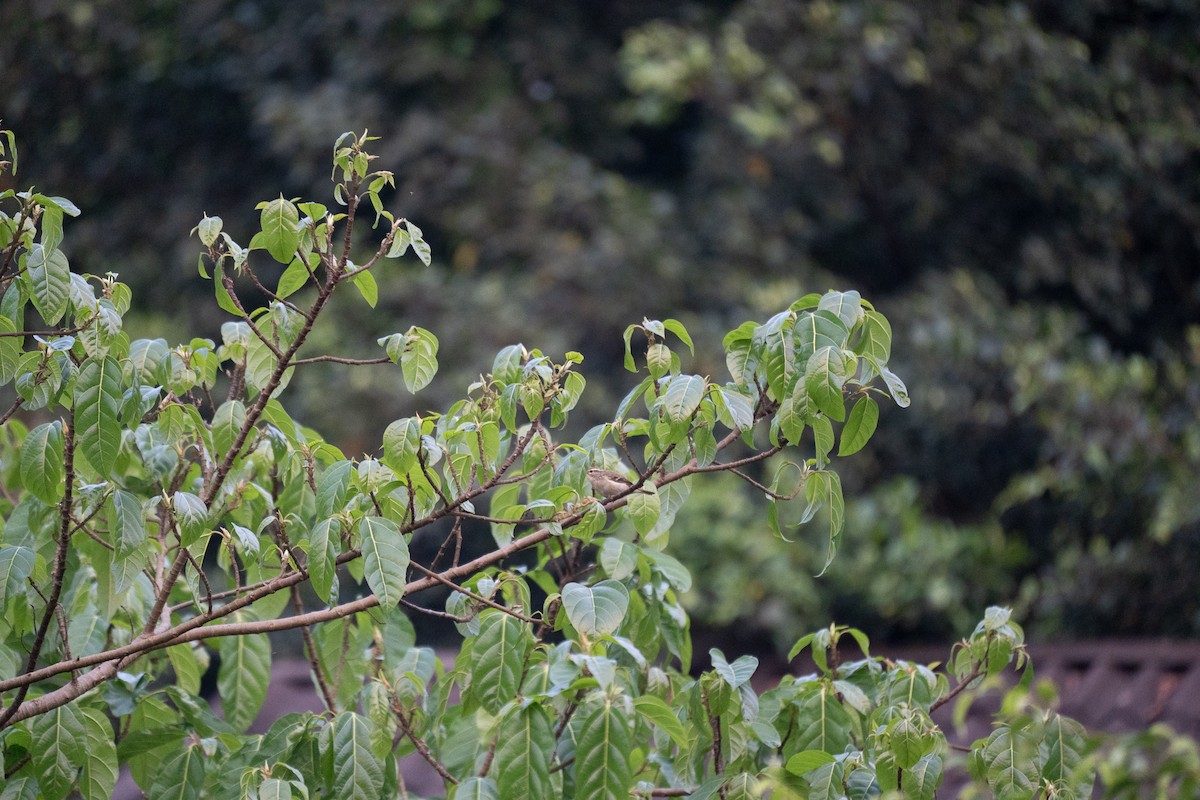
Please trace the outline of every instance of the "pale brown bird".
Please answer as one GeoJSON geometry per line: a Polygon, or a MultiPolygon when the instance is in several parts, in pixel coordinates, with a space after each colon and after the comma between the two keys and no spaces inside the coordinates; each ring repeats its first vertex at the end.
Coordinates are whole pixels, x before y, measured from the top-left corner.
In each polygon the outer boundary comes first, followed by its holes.
{"type": "MultiPolygon", "coordinates": [[[[609,499],[629,492],[634,483],[615,471],[596,468],[590,468],[587,473],[588,479],[595,495],[604,499],[609,499]]],[[[639,488],[638,492],[650,494],[648,490],[639,488]]]]}

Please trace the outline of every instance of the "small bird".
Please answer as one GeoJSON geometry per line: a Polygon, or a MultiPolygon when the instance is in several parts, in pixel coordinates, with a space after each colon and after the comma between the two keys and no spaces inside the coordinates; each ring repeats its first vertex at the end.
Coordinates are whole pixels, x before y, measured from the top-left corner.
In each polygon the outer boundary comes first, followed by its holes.
{"type": "MultiPolygon", "coordinates": [[[[595,495],[604,499],[610,499],[628,492],[634,484],[616,471],[597,468],[589,468],[587,475],[595,495]]],[[[638,492],[650,494],[648,490],[639,488],[638,492]]]]}

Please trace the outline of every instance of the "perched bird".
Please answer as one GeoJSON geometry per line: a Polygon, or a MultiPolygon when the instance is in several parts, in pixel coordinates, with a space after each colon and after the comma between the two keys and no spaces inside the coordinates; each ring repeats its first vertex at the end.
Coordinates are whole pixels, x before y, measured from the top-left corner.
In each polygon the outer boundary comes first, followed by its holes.
{"type": "MultiPolygon", "coordinates": [[[[597,468],[590,468],[587,473],[588,479],[596,496],[605,499],[609,499],[627,493],[634,484],[622,475],[614,471],[597,468]]],[[[639,489],[639,492],[650,494],[646,489],[639,489]]]]}

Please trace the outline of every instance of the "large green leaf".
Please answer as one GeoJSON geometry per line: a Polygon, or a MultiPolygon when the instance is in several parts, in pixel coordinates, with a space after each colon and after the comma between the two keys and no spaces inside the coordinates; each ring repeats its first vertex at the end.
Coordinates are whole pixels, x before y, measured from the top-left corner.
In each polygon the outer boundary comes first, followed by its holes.
{"type": "Polygon", "coordinates": [[[202,745],[185,744],[180,751],[171,758],[158,763],[148,795],[151,800],[199,800],[204,784],[206,760],[202,745]]]}
{"type": "Polygon", "coordinates": [[[879,406],[871,396],[864,395],[854,405],[843,429],[841,440],[838,451],[838,456],[847,456],[859,451],[869,440],[875,431],[877,426],[879,415],[879,406]]]}
{"type": "Polygon", "coordinates": [[[58,249],[48,251],[40,244],[34,244],[25,258],[25,270],[23,274],[29,294],[37,311],[49,325],[55,325],[63,318],[68,306],[70,279],[70,269],[66,256],[58,249]]]}
{"type": "Polygon", "coordinates": [[[892,338],[892,331],[889,323],[883,315],[875,311],[866,311],[864,317],[861,335],[854,348],[857,353],[875,360],[879,364],[886,365],[890,357],[892,338]]]}
{"type": "Polygon", "coordinates": [[[1014,728],[1008,725],[1001,725],[988,737],[982,752],[982,759],[985,766],[987,781],[997,800],[1030,800],[1040,780],[1040,768],[1047,755],[1045,745],[1041,742],[1033,725],[1014,728]]]}
{"type": "Polygon", "coordinates": [[[416,416],[396,420],[388,425],[383,434],[384,460],[398,475],[404,475],[418,466],[418,455],[421,444],[421,422],[416,416]]]}
{"type": "Polygon", "coordinates": [[[35,564],[35,551],[30,547],[8,545],[0,548],[0,609],[4,606],[6,599],[11,596],[23,595],[26,580],[32,572],[35,564]]]}
{"type": "Polygon", "coordinates": [[[403,377],[408,390],[414,393],[427,386],[437,372],[438,366],[436,358],[439,346],[436,336],[429,331],[413,325],[405,334],[395,334],[379,339],[378,343],[384,347],[390,360],[401,365],[403,377]]]}
{"type": "Polygon", "coordinates": [[[674,422],[681,422],[689,419],[699,406],[704,396],[706,385],[705,379],[697,375],[676,375],[669,383],[663,397],[663,406],[668,418],[674,422]]]}
{"type": "Polygon", "coordinates": [[[852,290],[847,292],[831,291],[822,296],[818,305],[818,310],[827,311],[838,317],[847,330],[852,329],[863,313],[860,293],[852,290]]]}
{"type": "Polygon", "coordinates": [[[631,762],[634,746],[632,721],[622,704],[606,699],[583,717],[575,744],[576,800],[626,800],[634,781],[631,762]]]}
{"type": "Polygon", "coordinates": [[[628,497],[627,506],[635,528],[639,534],[645,535],[654,529],[659,517],[661,509],[661,502],[653,483],[648,483],[628,497]]]}
{"type": "Polygon", "coordinates": [[[116,489],[112,497],[113,513],[110,523],[113,542],[117,559],[124,559],[139,549],[148,540],[143,517],[143,507],[137,496],[125,490],[116,489]]]}
{"type": "Polygon", "coordinates": [[[261,215],[260,219],[261,233],[256,235],[251,242],[252,246],[261,245],[276,261],[286,264],[294,260],[301,237],[301,233],[298,226],[300,213],[294,204],[280,196],[276,199],[268,202],[260,203],[261,215]]]}
{"type": "Polygon", "coordinates": [[[254,721],[262,707],[270,679],[271,647],[267,634],[245,634],[220,638],[218,648],[221,659],[217,682],[226,721],[238,731],[245,731],[254,721]]]}
{"type": "Polygon", "coordinates": [[[522,670],[531,644],[531,635],[527,624],[499,610],[489,610],[480,615],[480,629],[471,649],[471,694],[490,713],[495,714],[516,695],[522,670]]]}
{"type": "Polygon", "coordinates": [[[833,420],[841,421],[845,419],[845,406],[842,394],[842,387],[846,379],[847,367],[845,355],[840,348],[826,346],[819,349],[808,359],[804,376],[804,385],[809,397],[817,408],[833,420]]]}
{"type": "Polygon", "coordinates": [[[336,565],[336,557],[340,551],[340,524],[335,518],[327,518],[314,525],[309,534],[308,570],[313,589],[321,602],[332,602],[331,593],[335,587],[336,565]]]}
{"type": "Polygon", "coordinates": [[[383,796],[384,773],[382,765],[371,749],[369,727],[367,721],[357,713],[347,711],[338,715],[332,723],[333,771],[332,796],[348,800],[377,800],[383,796]]]}
{"type": "Polygon", "coordinates": [[[81,795],[87,800],[111,800],[118,776],[118,761],[112,725],[103,712],[91,707],[83,707],[81,711],[83,716],[83,728],[86,741],[86,755],[79,787],[81,795]]]}
{"type": "Polygon", "coordinates": [[[48,505],[56,504],[64,494],[64,457],[63,448],[64,440],[61,421],[55,421],[37,426],[27,434],[20,453],[20,471],[22,482],[29,492],[48,505]]]}
{"type": "Polygon", "coordinates": [[[1094,767],[1085,766],[1085,758],[1091,748],[1084,728],[1075,720],[1053,713],[1043,727],[1048,754],[1042,777],[1050,781],[1061,791],[1069,792],[1080,799],[1090,796],[1094,780],[1094,767]]]}
{"type": "Polygon", "coordinates": [[[407,571],[410,559],[407,541],[396,525],[388,519],[372,516],[363,518],[358,522],[359,545],[363,555],[365,576],[368,584],[384,608],[396,605],[403,596],[407,580],[407,571]]]}
{"type": "MultiPolygon", "coordinates": [[[[904,775],[904,790],[906,797],[910,797],[914,800],[934,800],[943,777],[943,762],[940,756],[933,754],[929,754],[924,756],[910,769],[904,775]]],[[[1089,795],[1080,795],[1080,800],[1089,795]]]]}
{"type": "Polygon", "coordinates": [[[75,785],[80,769],[87,757],[88,743],[84,716],[78,704],[73,702],[51,710],[34,718],[31,727],[33,746],[30,753],[34,768],[38,775],[42,798],[49,800],[63,800],[75,785]]]}
{"type": "Polygon", "coordinates": [[[680,749],[689,747],[690,740],[683,724],[674,710],[665,701],[654,695],[646,694],[636,697],[633,702],[635,709],[644,719],[664,731],[680,749]]]}
{"type": "Polygon", "coordinates": [[[562,590],[563,608],[572,625],[584,636],[591,637],[610,634],[617,630],[624,618],[629,606],[629,594],[625,586],[614,580],[605,580],[591,587],[576,582],[568,583],[562,590]]]}
{"type": "Polygon", "coordinates": [[[822,683],[806,693],[793,704],[797,728],[788,740],[786,751],[788,756],[806,750],[818,750],[835,755],[843,752],[850,739],[850,717],[839,701],[833,688],[822,683]]]}
{"type": "Polygon", "coordinates": [[[493,768],[501,798],[514,800],[528,798],[551,798],[553,794],[550,774],[551,758],[556,748],[550,713],[540,705],[532,704],[525,708],[513,707],[500,724],[501,735],[496,749],[493,768]]]}
{"type": "Polygon", "coordinates": [[[230,400],[219,406],[213,414],[211,426],[215,457],[219,460],[224,458],[226,454],[232,447],[239,432],[245,423],[246,415],[245,406],[238,400],[230,400]]]}
{"type": "Polygon", "coordinates": [[[849,327],[831,310],[820,310],[813,312],[803,312],[798,319],[794,329],[796,357],[802,364],[816,352],[825,347],[831,347],[837,350],[844,348],[849,337],[849,327]]]}
{"type": "Polygon", "coordinates": [[[347,460],[340,460],[327,467],[317,481],[316,507],[317,515],[321,517],[327,517],[342,511],[346,498],[354,468],[353,463],[347,460]]]}
{"type": "Polygon", "coordinates": [[[99,359],[88,358],[81,367],[76,383],[74,407],[76,435],[79,447],[91,465],[104,477],[109,477],[114,469],[121,441],[120,411],[123,392],[121,369],[116,360],[110,357],[99,359]]]}

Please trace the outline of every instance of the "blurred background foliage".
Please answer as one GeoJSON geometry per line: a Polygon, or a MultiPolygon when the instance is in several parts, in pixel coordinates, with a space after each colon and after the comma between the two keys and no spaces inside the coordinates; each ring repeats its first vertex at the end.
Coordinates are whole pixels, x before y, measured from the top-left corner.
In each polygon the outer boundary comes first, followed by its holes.
{"type": "Polygon", "coordinates": [[[327,198],[329,145],[347,128],[381,134],[379,166],[398,175],[391,209],[422,224],[436,257],[432,269],[388,266],[376,314],[343,296],[338,326],[317,330],[312,348],[375,355],[375,338],[418,323],[441,337],[443,372],[429,394],[406,396],[395,372],[315,368],[295,382],[294,412],[354,453],[373,451],[388,420],[450,401],[508,343],[585,353],[590,397],[578,423],[599,422],[631,384],[620,368],[622,328],[645,317],[683,319],[698,342],[694,370],[724,379],[719,337],[747,318],[762,319],[803,292],[858,288],[892,319],[896,368],[913,392],[909,411],[885,410],[875,442],[849,464],[847,531],[840,556],[822,578],[820,532],[799,528],[789,543],[768,534],[762,504],[743,483],[700,485],[672,533],[699,586],[691,600],[696,622],[779,644],[835,618],[883,639],[959,636],[989,603],[1014,602],[1033,637],[1200,634],[1200,135],[1200,6],[1191,0],[1035,0],[1025,3],[918,0],[520,2],[436,0],[265,3],[252,0],[18,0],[0,5],[0,113],[22,142],[19,177],[71,198],[85,211],[66,239],[73,266],[95,273],[118,271],[141,302],[134,335],[217,335],[222,316],[193,272],[198,245],[186,235],[203,212],[222,215],[231,234],[248,241],[257,201],[280,194],[327,198]]]}

